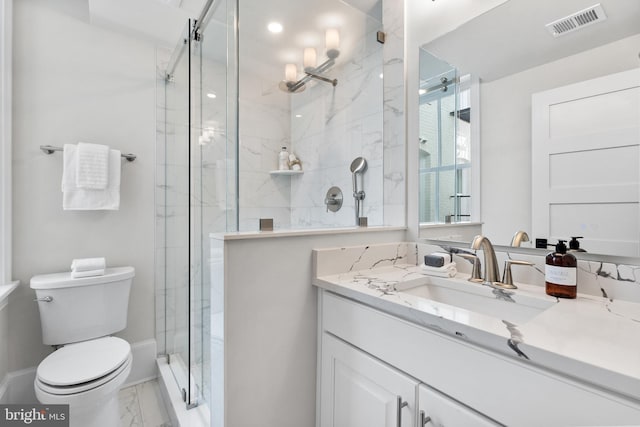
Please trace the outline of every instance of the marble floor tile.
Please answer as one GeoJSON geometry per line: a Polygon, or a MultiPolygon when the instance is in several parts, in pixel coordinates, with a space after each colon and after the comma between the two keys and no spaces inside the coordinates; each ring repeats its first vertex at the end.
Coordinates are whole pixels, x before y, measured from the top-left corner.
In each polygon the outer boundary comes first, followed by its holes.
{"type": "Polygon", "coordinates": [[[118,395],[120,411],[120,427],[142,427],[142,416],[138,399],[137,391],[135,386],[129,387],[120,390],[118,395]]]}
{"type": "Polygon", "coordinates": [[[138,399],[142,414],[142,418],[144,427],[170,427],[169,416],[162,397],[159,385],[157,381],[150,381],[136,385],[136,388],[138,399]]]}
{"type": "Polygon", "coordinates": [[[120,427],[171,427],[171,425],[165,405],[160,393],[159,385],[157,380],[153,380],[122,389],[119,393],[120,415],[120,427]]]}

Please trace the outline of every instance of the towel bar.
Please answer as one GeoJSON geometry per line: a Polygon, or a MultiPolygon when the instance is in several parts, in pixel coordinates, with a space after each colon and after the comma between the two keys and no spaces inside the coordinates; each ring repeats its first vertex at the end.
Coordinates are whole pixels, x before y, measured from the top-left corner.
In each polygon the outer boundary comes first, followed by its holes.
{"type": "MultiPolygon", "coordinates": [[[[63,151],[63,148],[49,145],[41,145],[40,148],[44,153],[48,154],[52,154],[56,151],[63,151]]],[[[131,162],[135,160],[137,156],[135,154],[127,153],[129,154],[122,153],[121,156],[122,157],[131,162]]]]}

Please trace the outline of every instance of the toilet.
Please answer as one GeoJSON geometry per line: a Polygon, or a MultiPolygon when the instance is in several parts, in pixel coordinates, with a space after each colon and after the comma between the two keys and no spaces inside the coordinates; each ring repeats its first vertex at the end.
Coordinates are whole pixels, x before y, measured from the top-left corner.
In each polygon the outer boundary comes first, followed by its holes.
{"type": "Polygon", "coordinates": [[[70,427],[111,427],[119,425],[118,392],[131,371],[132,357],[130,344],[125,340],[110,335],[126,328],[129,294],[135,271],[133,267],[106,268],[105,275],[73,279],[70,272],[49,274],[34,276],[30,282],[30,287],[35,290],[40,314],[44,344],[56,346],[56,350],[44,359],[38,366],[34,386],[37,399],[44,404],[68,404],[70,413],[70,427]]]}

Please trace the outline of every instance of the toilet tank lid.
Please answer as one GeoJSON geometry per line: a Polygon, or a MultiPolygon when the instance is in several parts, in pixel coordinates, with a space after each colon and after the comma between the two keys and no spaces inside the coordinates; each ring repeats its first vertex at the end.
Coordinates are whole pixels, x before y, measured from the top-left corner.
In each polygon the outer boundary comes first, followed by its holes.
{"type": "Polygon", "coordinates": [[[131,278],[135,276],[135,268],[128,266],[124,267],[114,267],[105,269],[105,275],[79,278],[71,278],[71,272],[66,272],[49,274],[37,275],[31,278],[29,286],[33,289],[52,289],[69,287],[86,286],[101,284],[123,280],[131,278]]]}

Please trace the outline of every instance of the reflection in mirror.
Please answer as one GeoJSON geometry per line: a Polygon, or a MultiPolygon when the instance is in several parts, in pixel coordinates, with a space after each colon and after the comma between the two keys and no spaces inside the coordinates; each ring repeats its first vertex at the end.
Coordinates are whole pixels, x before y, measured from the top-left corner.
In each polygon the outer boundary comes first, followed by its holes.
{"type": "Polygon", "coordinates": [[[449,223],[468,222],[471,217],[471,138],[470,115],[470,75],[460,76],[456,68],[425,51],[420,50],[419,125],[419,223],[449,223]]]}
{"type": "MultiPolygon", "coordinates": [[[[557,37],[546,29],[547,24],[594,5],[591,0],[568,0],[560,2],[552,0],[509,0],[450,32],[422,46],[424,50],[456,67],[460,74],[470,74],[480,80],[481,110],[471,112],[479,121],[482,176],[481,188],[482,200],[482,233],[498,244],[508,245],[516,230],[528,231],[533,243],[538,238],[567,239],[575,235],[584,237],[581,247],[588,251],[620,256],[639,256],[629,249],[631,241],[637,249],[640,238],[639,205],[640,184],[637,173],[640,163],[637,154],[611,160],[599,155],[597,163],[576,162],[562,167],[563,177],[570,176],[573,180],[565,180],[558,185],[566,194],[587,194],[577,175],[581,171],[588,177],[595,168],[616,167],[623,170],[634,179],[627,183],[628,191],[603,191],[608,194],[623,193],[626,198],[624,208],[612,213],[610,209],[597,221],[581,220],[581,211],[563,215],[574,228],[550,229],[546,232],[536,231],[532,219],[534,210],[548,210],[544,204],[533,202],[532,175],[540,167],[532,163],[532,96],[633,70],[638,70],[638,47],[640,43],[640,2],[628,0],[603,0],[599,2],[608,18],[557,37]],[[600,236],[614,222],[618,225],[616,236],[600,236]],[[604,249],[598,240],[612,243],[604,249]],[[633,159],[633,166],[618,167],[629,162],[633,159]]],[[[582,152],[587,152],[589,141],[604,140],[589,130],[604,122],[604,114],[597,114],[598,108],[611,112],[615,105],[605,96],[580,118],[572,122],[581,133],[577,133],[576,142],[583,144],[582,152]],[[593,126],[580,126],[583,122],[593,126]]],[[[625,132],[635,135],[635,140],[622,143],[620,138],[608,138],[636,154],[640,141],[638,96],[629,95],[628,108],[615,115],[626,128],[625,132]],[[637,120],[621,120],[632,115],[637,120]]],[[[561,122],[567,129],[570,116],[563,113],[561,122]]],[[[553,203],[567,203],[564,199],[556,198],[553,203]]],[[[618,127],[612,131],[620,133],[624,130],[618,127]]],[[[606,124],[613,128],[613,120],[606,124]]]]}

